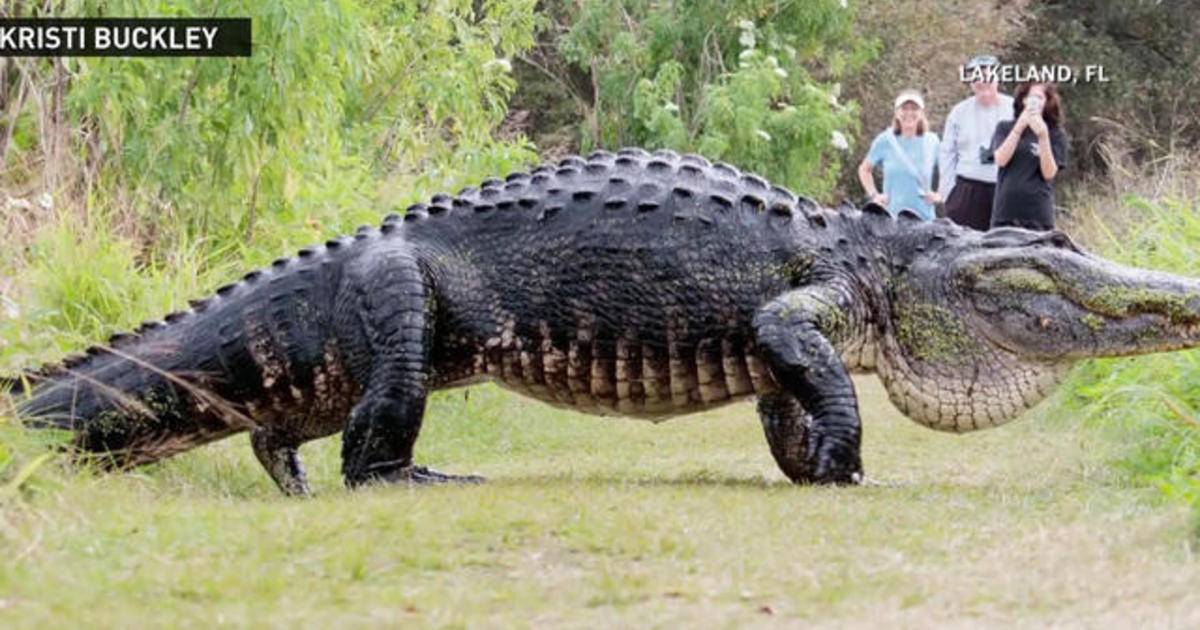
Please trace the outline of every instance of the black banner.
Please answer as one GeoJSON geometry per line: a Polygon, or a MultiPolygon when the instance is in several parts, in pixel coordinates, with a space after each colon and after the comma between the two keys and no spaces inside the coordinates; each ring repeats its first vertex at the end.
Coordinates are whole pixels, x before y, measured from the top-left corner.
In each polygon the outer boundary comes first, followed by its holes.
{"type": "Polygon", "coordinates": [[[14,18],[0,20],[0,57],[21,56],[95,56],[162,57],[251,56],[251,18],[216,18],[208,19],[174,18],[14,18]]]}

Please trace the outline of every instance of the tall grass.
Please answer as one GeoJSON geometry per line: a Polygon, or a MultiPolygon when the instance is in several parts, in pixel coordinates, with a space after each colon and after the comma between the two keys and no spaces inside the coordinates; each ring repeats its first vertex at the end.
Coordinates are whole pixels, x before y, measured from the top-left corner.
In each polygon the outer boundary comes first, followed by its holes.
{"type": "MultiPolygon", "coordinates": [[[[304,246],[370,224],[418,199],[526,167],[537,156],[525,138],[498,134],[514,83],[506,60],[532,44],[534,0],[449,1],[426,6],[383,0],[351,0],[333,3],[228,0],[175,2],[168,8],[154,0],[66,0],[44,10],[17,2],[4,15],[41,11],[70,16],[246,15],[253,19],[255,54],[247,59],[0,59],[0,375],[53,360],[180,308],[245,272],[304,246]]],[[[35,484],[44,445],[14,429],[13,415],[0,394],[0,489],[35,484]]]]}
{"type": "MultiPolygon", "coordinates": [[[[0,138],[0,374],[57,354],[178,308],[233,278],[236,273],[371,222],[424,196],[521,168],[537,158],[527,140],[497,136],[514,82],[503,61],[532,44],[533,0],[496,0],[480,7],[458,0],[421,9],[411,3],[361,0],[327,4],[191,0],[173,5],[170,15],[248,15],[254,20],[255,55],[246,59],[0,59],[0,117],[9,131],[0,138]]],[[[162,3],[140,0],[101,3],[71,0],[51,9],[64,15],[162,15],[162,3]]],[[[16,6],[17,17],[36,8],[16,6]]]]}
{"type": "MultiPolygon", "coordinates": [[[[1197,524],[1200,528],[1200,349],[1145,357],[1095,360],[1081,366],[1065,386],[1063,411],[1081,415],[1086,423],[1122,433],[1126,445],[1118,454],[1118,464],[1128,472],[1133,482],[1158,486],[1167,496],[1188,502],[1196,508],[1197,524]]],[[[1125,264],[1200,277],[1200,189],[1197,185],[1197,161],[1178,155],[1141,170],[1115,166],[1109,182],[1079,187],[1088,191],[1074,196],[1077,226],[1098,253],[1125,264]],[[1128,191],[1117,196],[1115,190],[1128,191]]]]}

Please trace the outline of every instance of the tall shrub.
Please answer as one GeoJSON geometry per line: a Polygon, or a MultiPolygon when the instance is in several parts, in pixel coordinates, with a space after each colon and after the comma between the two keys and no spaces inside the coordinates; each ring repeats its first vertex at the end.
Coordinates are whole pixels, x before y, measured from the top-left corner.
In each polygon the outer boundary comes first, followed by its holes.
{"type": "Polygon", "coordinates": [[[762,173],[772,179],[810,194],[825,195],[831,190],[853,132],[856,108],[839,101],[837,79],[864,60],[868,49],[851,36],[854,8],[838,0],[786,3],[763,0],[719,0],[704,3],[648,0],[577,0],[549,10],[559,21],[554,42],[558,52],[574,69],[534,61],[572,94],[583,116],[581,148],[639,145],[700,152],[762,173]]]}

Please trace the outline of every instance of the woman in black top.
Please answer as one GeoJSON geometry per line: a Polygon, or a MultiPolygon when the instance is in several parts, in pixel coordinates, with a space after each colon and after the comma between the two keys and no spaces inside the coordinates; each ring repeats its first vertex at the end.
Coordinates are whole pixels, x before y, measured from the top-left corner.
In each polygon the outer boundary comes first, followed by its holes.
{"type": "Polygon", "coordinates": [[[1014,120],[998,123],[992,140],[995,162],[999,168],[990,227],[1012,226],[1038,230],[1053,230],[1055,219],[1055,210],[1053,180],[1060,169],[1067,165],[1067,140],[1062,128],[1062,113],[1057,91],[1052,83],[1022,83],[1014,93],[1014,120]]]}

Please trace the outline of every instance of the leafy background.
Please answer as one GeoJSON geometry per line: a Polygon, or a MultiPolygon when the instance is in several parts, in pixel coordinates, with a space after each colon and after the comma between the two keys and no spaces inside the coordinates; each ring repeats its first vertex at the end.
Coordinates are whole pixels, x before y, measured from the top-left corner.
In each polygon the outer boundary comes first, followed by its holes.
{"type": "MultiPolygon", "coordinates": [[[[861,196],[852,173],[871,136],[890,122],[892,95],[907,86],[925,90],[934,129],[968,90],[957,81],[958,64],[984,51],[1018,63],[1104,64],[1113,82],[1062,86],[1074,163],[1061,177],[1060,198],[1067,227],[1091,247],[1124,262],[1200,275],[1194,254],[1200,243],[1200,193],[1198,183],[1200,14],[1194,2],[1112,3],[1095,0],[932,1],[743,0],[339,0],[312,4],[282,1],[7,0],[0,4],[2,16],[251,16],[254,24],[254,55],[247,59],[0,59],[0,364],[5,372],[51,359],[166,312],[281,254],[370,222],[423,197],[574,152],[631,145],[699,152],[749,169],[831,205],[861,196]]],[[[1097,361],[1081,366],[1047,413],[1109,437],[1122,485],[1153,489],[1200,512],[1200,354],[1184,352],[1147,358],[1097,361]]],[[[28,544],[29,532],[4,519],[4,510],[23,509],[21,523],[38,523],[47,506],[89,493],[86,473],[49,472],[42,437],[0,430],[0,531],[18,552],[28,544]]],[[[491,390],[470,399],[436,397],[440,414],[473,419],[438,436],[452,443],[526,443],[520,432],[495,436],[486,428],[519,407],[491,390]]],[[[240,474],[259,479],[244,452],[229,461],[213,456],[214,486],[238,494],[240,474]]],[[[202,453],[155,473],[169,481],[207,470],[202,453]]],[[[573,438],[548,432],[531,434],[563,446],[573,438]]]]}

